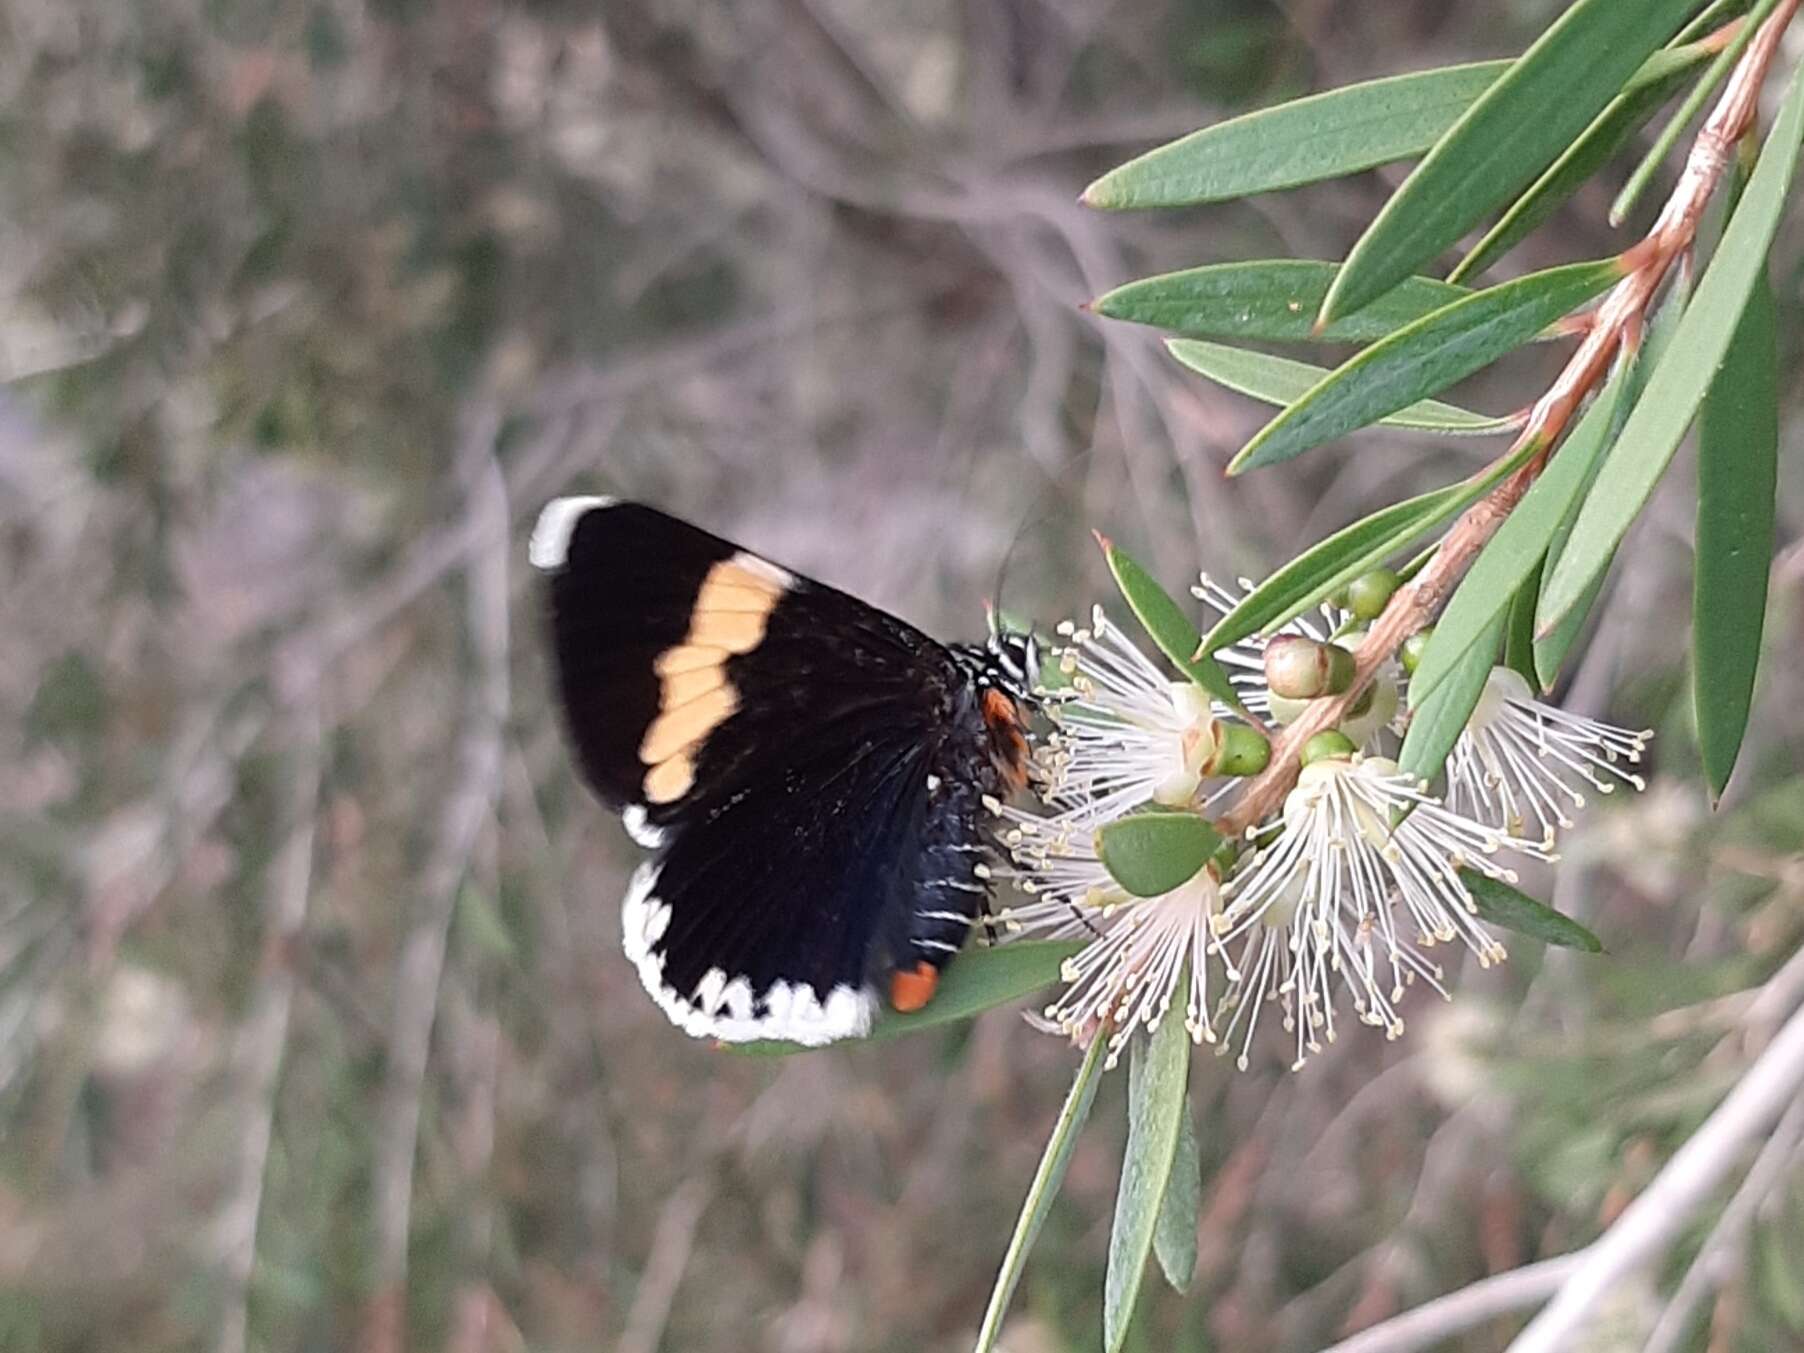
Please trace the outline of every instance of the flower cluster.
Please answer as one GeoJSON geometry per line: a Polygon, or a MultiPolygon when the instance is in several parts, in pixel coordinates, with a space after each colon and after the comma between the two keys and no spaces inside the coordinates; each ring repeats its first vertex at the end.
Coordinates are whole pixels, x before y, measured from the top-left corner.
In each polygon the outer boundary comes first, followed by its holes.
{"type": "MultiPolygon", "coordinates": [[[[1045,694],[1053,727],[1034,754],[1043,813],[999,805],[1015,867],[1006,871],[1029,897],[1000,915],[1010,933],[1089,941],[1064,968],[1065,990],[1044,1012],[1054,1028],[1081,1042],[1106,1036],[1111,1063],[1137,1028],[1152,1028],[1177,1001],[1193,1040],[1217,1045],[1246,1068],[1264,1008],[1277,1006],[1295,1067],[1333,1038],[1348,1017],[1398,1036],[1405,992],[1418,981],[1445,996],[1448,976],[1432,955],[1438,945],[1459,945],[1485,967],[1506,957],[1504,946],[1481,919],[1472,882],[1516,882],[1511,860],[1554,858],[1555,835],[1590,791],[1644,783],[1624,765],[1640,761],[1648,738],[1543,705],[1519,673],[1497,667],[1447,763],[1443,795],[1383,754],[1399,735],[1402,670],[1389,664],[1332,743],[1308,761],[1278,814],[1223,847],[1187,880],[1159,896],[1135,896],[1118,882],[1098,852],[1101,829],[1149,806],[1208,812],[1235,785],[1221,776],[1232,711],[1187,679],[1174,680],[1097,607],[1087,626],[1061,625],[1056,680],[1045,694]]],[[[1305,705],[1267,686],[1267,640],[1254,640],[1217,654],[1244,708],[1265,720],[1286,723],[1305,705]]],[[[1292,625],[1284,633],[1324,645],[1357,622],[1333,607],[1292,625]]],[[[1223,613],[1239,598],[1205,578],[1194,594],[1223,613]]]]}

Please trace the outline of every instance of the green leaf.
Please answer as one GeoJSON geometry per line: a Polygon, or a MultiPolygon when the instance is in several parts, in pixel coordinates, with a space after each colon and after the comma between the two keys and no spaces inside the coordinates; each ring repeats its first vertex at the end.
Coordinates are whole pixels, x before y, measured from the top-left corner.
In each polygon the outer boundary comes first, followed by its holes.
{"type": "Polygon", "coordinates": [[[1539,684],[1544,693],[1552,690],[1569,654],[1593,608],[1607,580],[1607,573],[1601,570],[1590,580],[1575,606],[1550,631],[1536,636],[1533,642],[1534,663],[1539,684]]]}
{"type": "Polygon", "coordinates": [[[1470,720],[1495,664],[1507,617],[1499,612],[1474,644],[1469,647],[1432,692],[1418,695],[1413,679],[1408,697],[1412,712],[1398,760],[1403,770],[1430,782],[1439,775],[1447,757],[1470,720]]]}
{"type": "Polygon", "coordinates": [[[1179,1134],[1169,1181],[1155,1231],[1154,1251],[1167,1282],[1179,1293],[1186,1292],[1194,1275],[1198,1249],[1197,1229],[1202,1190],[1200,1152],[1187,1103],[1179,1121],[1179,1134]]]}
{"type": "Polygon", "coordinates": [[[1008,1245],[979,1330],[974,1353],[992,1353],[1001,1332],[1004,1318],[1029,1254],[1041,1230],[1066,1173],[1075,1143],[1095,1101],[1108,1038],[1095,1036],[1080,1065],[1051,1132],[1008,1245]]]}
{"type": "Polygon", "coordinates": [[[1557,946],[1593,953],[1604,953],[1604,946],[1597,936],[1572,919],[1529,897],[1502,880],[1492,878],[1472,868],[1459,869],[1459,876],[1474,900],[1478,916],[1486,922],[1557,946]]]}
{"type": "Polygon", "coordinates": [[[1091,311],[1108,318],[1151,325],[1185,337],[1278,342],[1370,342],[1470,293],[1465,289],[1429,278],[1409,278],[1355,316],[1317,332],[1314,321],[1339,264],[1304,260],[1264,260],[1211,265],[1142,279],[1114,289],[1092,303],[1091,311]]]}
{"type": "Polygon", "coordinates": [[[1178,670],[1214,697],[1236,710],[1244,710],[1240,697],[1216,659],[1198,653],[1200,635],[1182,608],[1132,556],[1099,536],[1108,566],[1120,591],[1148,635],[1178,670]]]}
{"type": "Polygon", "coordinates": [[[1538,559],[1528,577],[1519,585],[1510,601],[1505,626],[1502,662],[1532,684],[1536,681],[1533,647],[1533,627],[1544,561],[1538,559]]]}
{"type": "MultiPolygon", "coordinates": [[[[1016,1001],[1060,980],[1063,964],[1085,946],[1082,940],[1026,941],[967,948],[943,972],[932,1000],[920,1010],[904,1014],[885,1006],[879,1011],[866,1041],[880,1041],[963,1020],[994,1007],[1016,1001]]],[[[801,1045],[776,1039],[727,1045],[733,1052],[758,1056],[787,1055],[807,1050],[801,1045]]]]}
{"type": "Polygon", "coordinates": [[[1257,433],[1228,466],[1231,474],[1282,461],[1376,421],[1440,391],[1535,338],[1546,327],[1607,288],[1623,276],[1619,259],[1565,266],[1529,275],[1473,294],[1424,317],[1372,345],[1323,378],[1257,433]]]}
{"type": "MultiPolygon", "coordinates": [[[[1615,98],[1587,129],[1515,202],[1448,275],[1449,283],[1464,283],[1477,276],[1550,217],[1636,134],[1684,81],[1690,63],[1682,69],[1615,98]]],[[[1702,48],[1682,49],[1701,53],[1702,48]]]]}
{"type": "Polygon", "coordinates": [[[1203,651],[1215,652],[1258,632],[1271,633],[1353,579],[1392,556],[1417,537],[1468,506],[1524,462],[1533,451],[1532,444],[1521,447],[1479,475],[1387,507],[1321,541],[1266,578],[1215,624],[1203,641],[1203,651]]]}
{"type": "Polygon", "coordinates": [[[1636,167],[1612,204],[1607,217],[1611,226],[1618,226],[1623,222],[1684,130],[1740,58],[1745,49],[1777,4],[1777,0],[1758,0],[1728,44],[1718,53],[1707,71],[1694,84],[1636,167]]]}
{"type": "Polygon", "coordinates": [[[1191,1040],[1179,1011],[1170,1009],[1148,1036],[1136,1036],[1131,1043],[1128,1083],[1128,1132],[1109,1249],[1104,1298],[1104,1346],[1108,1353],[1118,1353],[1125,1341],[1176,1156],[1181,1119],[1187,1112],[1186,1088],[1191,1040]]]}
{"type": "Polygon", "coordinates": [[[1670,38],[1697,7],[1697,0],[1576,0],[1515,63],[1472,104],[1404,181],[1354,247],[1325,302],[1321,316],[1326,322],[1358,311],[1458,240],[1470,227],[1529,184],[1579,137],[1591,120],[1622,91],[1643,61],[1670,38]]]}
{"type": "Polygon", "coordinates": [[[1710,386],[1701,410],[1698,447],[1698,491],[1693,611],[1694,659],[1694,707],[1703,764],[1713,797],[1720,798],[1734,768],[1746,728],[1760,655],[1770,566],[1774,544],[1779,399],[1776,306],[1770,285],[1764,276],[1758,277],[1722,364],[1710,386]]]}
{"type": "MultiPolygon", "coordinates": [[[[1287,406],[1315,388],[1328,373],[1325,369],[1308,363],[1198,340],[1174,339],[1167,342],[1168,349],[1182,364],[1231,390],[1274,405],[1287,406]]],[[[1445,436],[1491,435],[1511,430],[1512,420],[1486,416],[1438,401],[1424,399],[1378,421],[1384,426],[1432,432],[1445,436]]]]}
{"type": "Polygon", "coordinates": [[[1096,834],[1098,856],[1117,882],[1132,895],[1156,898],[1190,881],[1215,853],[1221,842],[1220,834],[1196,812],[1185,810],[1152,810],[1128,814],[1101,827],[1096,834]]]}
{"type": "Polygon", "coordinates": [[[1675,41],[1683,43],[1692,41],[1714,31],[1733,18],[1746,10],[1749,0],[1713,0],[1694,17],[1683,28],[1675,41]]]}
{"type": "Polygon", "coordinates": [[[1547,635],[1577,604],[1594,575],[1601,572],[1647,500],[1678,447],[1734,337],[1754,287],[1764,272],[1765,258],[1787,198],[1804,134],[1804,67],[1794,74],[1790,89],[1743,196],[1642,397],[1625,423],[1617,454],[1610,456],[1582,507],[1567,547],[1552,569],[1537,616],[1538,634],[1547,635]]]}
{"type": "Polygon", "coordinates": [[[1134,158],[1089,185],[1081,199],[1092,207],[1115,210],[1190,205],[1224,200],[1334,178],[1424,153],[1509,66],[1508,62],[1494,61],[1413,73],[1352,85],[1260,110],[1200,130],[1134,158]]]}
{"type": "Polygon", "coordinates": [[[1462,661],[1473,646],[1492,635],[1494,621],[1546,556],[1550,542],[1590,475],[1615,430],[1626,378],[1620,373],[1610,381],[1550,461],[1547,468],[1485,546],[1439,618],[1409,687],[1412,704],[1426,698],[1462,661]]]}
{"type": "MultiPolygon", "coordinates": [[[[1619,452],[1622,427],[1645,389],[1649,372],[1658,365],[1670,342],[1690,297],[1688,282],[1682,273],[1654,315],[1640,351],[1621,363],[1612,381],[1620,384],[1612,419],[1602,444],[1609,449],[1593,460],[1549,541],[1541,576],[1543,593],[1554,564],[1564,553],[1585,498],[1589,495],[1607,458],[1619,452]]],[[[1606,580],[1608,559],[1589,580],[1579,602],[1551,632],[1535,639],[1533,647],[1536,676],[1543,691],[1551,690],[1606,580]]]]}

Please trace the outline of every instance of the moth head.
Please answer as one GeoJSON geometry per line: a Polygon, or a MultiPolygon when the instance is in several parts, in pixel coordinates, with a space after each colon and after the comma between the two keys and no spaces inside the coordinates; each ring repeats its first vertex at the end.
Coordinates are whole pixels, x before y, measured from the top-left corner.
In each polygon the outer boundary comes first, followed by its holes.
{"type": "Polygon", "coordinates": [[[985,644],[987,675],[992,683],[1027,708],[1038,708],[1039,701],[1034,692],[1039,680],[1041,661],[1038,642],[1031,631],[1016,630],[996,622],[992,612],[991,632],[985,644]]]}

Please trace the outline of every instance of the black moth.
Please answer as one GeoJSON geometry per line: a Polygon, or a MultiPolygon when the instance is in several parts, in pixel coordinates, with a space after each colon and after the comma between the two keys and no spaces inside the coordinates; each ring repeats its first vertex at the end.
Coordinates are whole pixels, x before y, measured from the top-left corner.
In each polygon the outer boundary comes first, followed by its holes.
{"type": "Polygon", "coordinates": [[[733,1042],[772,1038],[815,1046],[867,1032],[882,993],[897,1010],[920,1009],[989,902],[990,800],[1023,787],[1037,657],[1031,635],[1000,632],[983,645],[943,645],[896,618],[644,504],[570,496],[545,507],[530,538],[530,562],[548,573],[551,636],[566,724],[584,778],[652,856],[635,871],[623,907],[624,948],[659,1007],[688,1034],[733,1042]]]}

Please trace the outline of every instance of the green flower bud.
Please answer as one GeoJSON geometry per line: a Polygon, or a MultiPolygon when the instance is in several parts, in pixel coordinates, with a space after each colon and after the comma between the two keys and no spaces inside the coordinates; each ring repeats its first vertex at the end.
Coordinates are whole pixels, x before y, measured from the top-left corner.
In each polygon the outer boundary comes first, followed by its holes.
{"type": "Polygon", "coordinates": [[[1356,618],[1368,621],[1376,619],[1383,611],[1400,583],[1400,577],[1396,571],[1386,568],[1379,568],[1366,573],[1348,585],[1346,607],[1356,618]]]}
{"type": "Polygon", "coordinates": [[[1268,687],[1274,694],[1293,699],[1312,699],[1340,693],[1350,686],[1354,672],[1352,655],[1344,648],[1294,635],[1280,635],[1267,645],[1264,655],[1264,670],[1268,687]]]}
{"type": "Polygon", "coordinates": [[[1318,761],[1351,757],[1357,749],[1356,744],[1344,734],[1335,730],[1328,730],[1315,735],[1305,743],[1302,753],[1302,765],[1308,766],[1318,761]]]}
{"type": "Polygon", "coordinates": [[[1434,626],[1428,626],[1408,636],[1402,645],[1399,655],[1404,671],[1413,676],[1434,632],[1434,626]]]}
{"type": "Polygon", "coordinates": [[[1217,724],[1218,750],[1214,763],[1207,773],[1224,776],[1250,776],[1262,772],[1269,763],[1271,750],[1269,741],[1253,727],[1236,722],[1221,722],[1217,724]]]}

